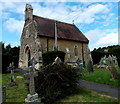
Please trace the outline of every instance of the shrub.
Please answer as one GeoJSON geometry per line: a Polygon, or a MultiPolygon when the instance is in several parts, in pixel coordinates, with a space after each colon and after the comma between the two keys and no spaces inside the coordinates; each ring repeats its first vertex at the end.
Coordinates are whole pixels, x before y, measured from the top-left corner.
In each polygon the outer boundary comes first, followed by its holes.
{"type": "Polygon", "coordinates": [[[79,70],[78,68],[74,68],[70,66],[66,65],[62,63],[61,65],[54,65],[50,64],[44,68],[40,71],[39,70],[38,77],[35,78],[35,87],[36,91],[40,96],[45,98],[45,102],[46,104],[50,104],[55,103],[53,102],[59,99],[59,98],[64,97],[67,95],[75,92],[77,87],[77,84],[79,80],[80,75],[79,70]]]}
{"type": "Polygon", "coordinates": [[[7,67],[8,67],[10,62],[12,62],[11,57],[12,57],[11,54],[7,53],[8,54],[2,54],[2,73],[5,73],[7,71],[7,67]]]}
{"type": "Polygon", "coordinates": [[[61,60],[62,61],[64,62],[65,53],[62,51],[49,51],[47,52],[46,52],[42,54],[43,58],[43,65],[47,65],[53,62],[54,62],[55,58],[58,56],[61,60]]]}

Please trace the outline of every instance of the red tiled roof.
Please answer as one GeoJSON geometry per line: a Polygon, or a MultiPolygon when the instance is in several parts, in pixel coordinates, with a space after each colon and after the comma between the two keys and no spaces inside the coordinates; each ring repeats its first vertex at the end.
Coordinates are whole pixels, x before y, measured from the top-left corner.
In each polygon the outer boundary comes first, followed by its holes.
{"type": "MultiPolygon", "coordinates": [[[[88,43],[89,41],[83,34],[74,24],[70,24],[58,21],[56,21],[57,27],[57,33],[58,39],[62,39],[76,41],[84,42],[88,43]]],[[[38,35],[45,37],[49,37],[54,38],[55,34],[55,20],[50,19],[41,17],[34,15],[33,14],[33,19],[36,21],[37,25],[36,25],[37,27],[38,35]]]]}

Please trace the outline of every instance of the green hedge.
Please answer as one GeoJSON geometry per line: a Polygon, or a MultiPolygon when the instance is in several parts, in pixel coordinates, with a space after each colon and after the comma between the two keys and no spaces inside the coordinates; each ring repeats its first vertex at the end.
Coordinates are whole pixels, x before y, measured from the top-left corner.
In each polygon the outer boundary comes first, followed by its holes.
{"type": "Polygon", "coordinates": [[[43,65],[47,65],[53,62],[54,62],[55,58],[58,56],[61,60],[62,61],[64,62],[65,52],[61,51],[49,51],[47,52],[46,52],[42,54],[43,58],[43,65]]]}

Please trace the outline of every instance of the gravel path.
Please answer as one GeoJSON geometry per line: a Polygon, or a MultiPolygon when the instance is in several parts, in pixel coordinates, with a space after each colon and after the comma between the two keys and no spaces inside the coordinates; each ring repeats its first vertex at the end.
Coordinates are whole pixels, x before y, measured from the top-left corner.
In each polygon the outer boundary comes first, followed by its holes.
{"type": "Polygon", "coordinates": [[[101,94],[113,97],[118,98],[120,98],[120,88],[107,85],[103,84],[101,84],[93,82],[82,80],[80,80],[79,85],[83,88],[90,90],[95,91],[101,94]]]}

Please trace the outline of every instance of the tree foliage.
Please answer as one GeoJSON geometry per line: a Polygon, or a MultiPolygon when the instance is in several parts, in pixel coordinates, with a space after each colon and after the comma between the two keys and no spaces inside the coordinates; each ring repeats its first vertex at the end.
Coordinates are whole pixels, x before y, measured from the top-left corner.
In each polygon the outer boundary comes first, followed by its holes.
{"type": "Polygon", "coordinates": [[[109,55],[113,55],[117,57],[117,59],[119,67],[120,67],[120,45],[112,45],[114,46],[110,46],[101,48],[101,47],[97,49],[95,48],[91,53],[93,60],[93,64],[97,64],[101,61],[99,60],[106,55],[108,58],[109,55]],[[109,51],[104,51],[107,50],[109,51]]]}
{"type": "Polygon", "coordinates": [[[1,41],[2,47],[2,72],[5,73],[7,69],[7,68],[11,62],[13,62],[15,67],[18,67],[19,53],[19,47],[13,47],[13,49],[9,43],[5,48],[4,42],[3,44],[1,41]]]}

